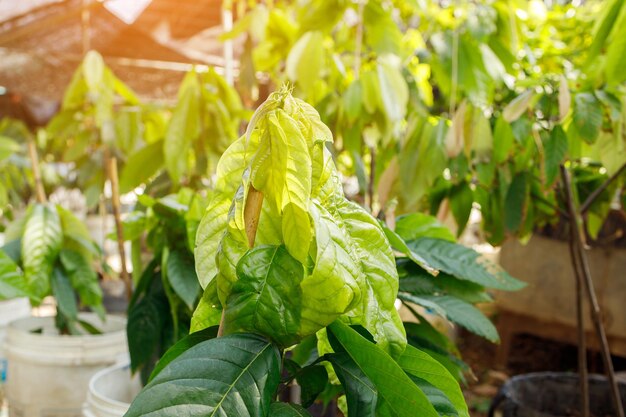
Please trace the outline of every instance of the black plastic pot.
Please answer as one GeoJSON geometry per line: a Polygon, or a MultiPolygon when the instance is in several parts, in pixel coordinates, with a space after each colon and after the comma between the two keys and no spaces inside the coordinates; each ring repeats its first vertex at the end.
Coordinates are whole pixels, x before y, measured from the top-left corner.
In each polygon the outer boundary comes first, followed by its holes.
{"type": "MultiPolygon", "coordinates": [[[[502,417],[547,417],[580,416],[580,399],[579,378],[578,374],[572,373],[533,373],[516,376],[505,383],[494,399],[488,413],[489,417],[494,417],[496,410],[502,411],[502,417]]],[[[613,408],[608,381],[604,376],[598,375],[589,375],[590,405],[591,414],[596,417],[616,416],[613,408]]],[[[622,402],[626,407],[626,383],[619,383],[619,386],[622,402]]]]}

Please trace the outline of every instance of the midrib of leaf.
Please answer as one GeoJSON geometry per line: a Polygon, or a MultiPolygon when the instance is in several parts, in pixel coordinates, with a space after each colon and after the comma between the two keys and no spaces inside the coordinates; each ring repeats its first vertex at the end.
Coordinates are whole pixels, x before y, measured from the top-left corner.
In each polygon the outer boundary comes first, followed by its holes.
{"type": "MultiPolygon", "coordinates": [[[[242,370],[237,377],[232,383],[222,397],[212,412],[209,417],[213,417],[216,416],[216,411],[220,410],[223,402],[240,379],[248,370],[252,365],[261,355],[267,349],[272,346],[268,343],[262,350],[257,353],[254,357],[242,370]]],[[[247,410],[247,404],[246,407],[247,410]]]]}

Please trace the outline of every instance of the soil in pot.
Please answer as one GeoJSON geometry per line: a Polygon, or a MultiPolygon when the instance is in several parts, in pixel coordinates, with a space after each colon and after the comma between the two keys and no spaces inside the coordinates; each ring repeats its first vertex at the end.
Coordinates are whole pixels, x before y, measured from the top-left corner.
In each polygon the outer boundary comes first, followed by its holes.
{"type": "Polygon", "coordinates": [[[89,322],[103,332],[98,335],[60,336],[55,328],[53,317],[30,317],[12,322],[7,329],[6,351],[9,362],[9,377],[6,389],[10,417],[81,417],[83,404],[85,400],[90,379],[98,371],[128,358],[125,328],[127,322],[123,318],[111,316],[103,323],[93,314],[81,314],[81,319],[89,322]]]}

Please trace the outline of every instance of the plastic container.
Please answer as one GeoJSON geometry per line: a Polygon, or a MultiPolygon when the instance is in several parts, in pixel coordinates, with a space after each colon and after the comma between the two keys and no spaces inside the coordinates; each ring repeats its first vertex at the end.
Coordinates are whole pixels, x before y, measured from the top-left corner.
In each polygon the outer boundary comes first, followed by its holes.
{"type": "MultiPolygon", "coordinates": [[[[547,417],[580,416],[580,399],[579,376],[574,373],[556,373],[545,372],[525,374],[513,377],[503,385],[493,402],[487,416],[493,417],[497,409],[501,411],[503,417],[547,417]]],[[[608,383],[606,377],[599,375],[589,375],[590,411],[592,416],[615,416],[608,383]]],[[[619,383],[622,402],[626,406],[626,383],[619,383]]]]}
{"type": "Polygon", "coordinates": [[[4,301],[0,301],[0,386],[6,381],[7,373],[7,361],[4,349],[4,345],[7,325],[14,320],[30,316],[31,312],[30,304],[28,298],[20,298],[4,301]]]}
{"type": "Polygon", "coordinates": [[[114,364],[129,360],[125,330],[126,322],[122,317],[109,316],[104,324],[93,314],[81,314],[81,319],[88,321],[104,333],[99,335],[60,336],[56,330],[53,317],[35,317],[20,319],[11,323],[7,328],[6,351],[9,362],[9,376],[6,388],[10,417],[80,417],[91,377],[99,371],[114,364]]]}
{"type": "Polygon", "coordinates": [[[93,376],[89,384],[89,388],[86,402],[83,409],[83,417],[123,417],[128,410],[132,401],[142,388],[138,373],[132,378],[129,363],[125,363],[102,370],[93,376]]]}

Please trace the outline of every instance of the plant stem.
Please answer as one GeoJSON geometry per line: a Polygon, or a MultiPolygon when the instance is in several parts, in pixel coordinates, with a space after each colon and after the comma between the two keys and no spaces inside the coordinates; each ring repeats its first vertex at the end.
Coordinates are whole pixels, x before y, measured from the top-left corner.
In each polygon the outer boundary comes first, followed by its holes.
{"type": "Polygon", "coordinates": [[[581,206],[580,211],[584,215],[590,207],[603,191],[625,171],[626,171],[626,163],[620,167],[620,169],[616,172],[609,178],[598,188],[591,193],[581,206]]]}
{"type": "MultiPolygon", "coordinates": [[[[246,204],[244,208],[244,218],[245,230],[248,241],[249,247],[252,248],[254,244],[262,208],[263,198],[263,193],[257,190],[250,183],[246,200],[246,204]]],[[[217,337],[222,337],[224,330],[226,305],[223,307],[221,318],[218,330],[217,337]]]]}
{"type": "Polygon", "coordinates": [[[117,242],[121,265],[121,274],[126,290],[127,298],[130,302],[132,295],[132,284],[128,272],[124,247],[123,228],[121,218],[121,214],[119,192],[119,185],[117,169],[117,161],[116,157],[111,157],[108,151],[105,156],[107,167],[107,171],[109,179],[111,185],[113,213],[116,226],[117,242]]]}
{"type": "MultiPolygon", "coordinates": [[[[561,173],[564,183],[568,208],[570,217],[570,226],[574,235],[569,238],[574,244],[577,256],[580,263],[583,281],[591,307],[591,314],[597,336],[600,341],[602,357],[609,381],[611,394],[615,411],[617,417],[624,417],[624,412],[612,362],[606,334],[601,318],[601,310],[595,292],[587,257],[585,252],[582,238],[578,224],[580,220],[580,213],[576,211],[573,196],[573,192],[570,175],[565,167],[561,165],[561,173]]],[[[571,261],[576,262],[576,258],[571,261]]]]}
{"type": "Polygon", "coordinates": [[[34,140],[30,138],[27,143],[28,149],[32,167],[35,184],[36,198],[39,203],[46,203],[47,200],[42,180],[39,164],[37,152],[34,140]]]}
{"type": "MultiPolygon", "coordinates": [[[[574,230],[577,226],[573,217],[568,215],[567,218],[570,224],[569,247],[571,260],[575,275],[576,283],[576,312],[577,324],[578,346],[578,369],[580,377],[581,409],[583,417],[590,417],[589,400],[588,370],[586,356],[586,343],[584,325],[583,303],[582,290],[583,280],[580,268],[580,260],[577,255],[575,239],[576,233],[574,230]]],[[[561,165],[561,174],[563,183],[565,186],[565,195],[568,202],[573,200],[570,194],[571,188],[569,173],[561,165]]]]}

